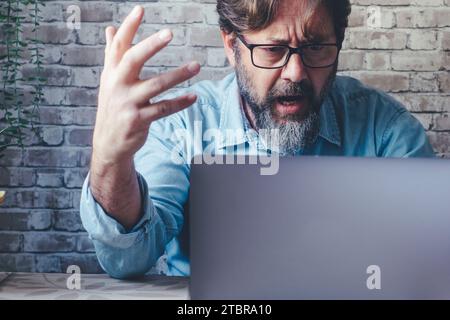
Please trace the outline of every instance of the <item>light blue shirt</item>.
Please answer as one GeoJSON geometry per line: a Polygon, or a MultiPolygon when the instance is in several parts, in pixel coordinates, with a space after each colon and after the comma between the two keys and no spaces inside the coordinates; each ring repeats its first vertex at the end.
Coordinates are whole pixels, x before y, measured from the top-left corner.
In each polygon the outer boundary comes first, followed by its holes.
{"type": "MultiPolygon", "coordinates": [[[[192,157],[211,149],[219,153],[268,154],[263,139],[250,126],[242,110],[237,82],[234,73],[219,81],[202,81],[189,88],[176,92],[177,96],[187,92],[195,92],[199,97],[194,105],[182,111],[152,123],[146,143],[135,155],[134,160],[142,198],[143,216],[133,229],[127,232],[124,227],[103,210],[93,197],[89,187],[89,172],[83,185],[80,206],[80,211],[82,222],[94,244],[99,262],[105,271],[113,277],[124,278],[146,274],[162,254],[167,253],[167,275],[189,275],[188,241],[185,231],[188,227],[184,223],[184,206],[187,200],[189,188],[190,161],[192,157]],[[209,129],[214,129],[217,134],[206,139],[203,135],[209,129]],[[227,132],[235,133],[231,138],[227,132]]],[[[402,105],[387,94],[368,87],[353,78],[338,76],[320,111],[320,132],[315,144],[300,154],[309,155],[385,157],[432,157],[434,153],[422,126],[402,105]]],[[[169,98],[175,96],[171,94],[163,98],[169,98]]]]}

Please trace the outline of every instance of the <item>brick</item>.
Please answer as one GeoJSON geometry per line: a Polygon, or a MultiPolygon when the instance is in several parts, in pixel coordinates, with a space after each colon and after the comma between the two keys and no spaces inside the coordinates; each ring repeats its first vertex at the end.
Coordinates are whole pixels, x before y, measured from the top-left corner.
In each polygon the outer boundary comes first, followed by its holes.
{"type": "Polygon", "coordinates": [[[75,88],[69,88],[66,90],[66,94],[67,94],[65,103],[68,105],[73,105],[77,106],[81,105],[88,106],[96,106],[97,104],[98,92],[99,91],[90,89],[82,88],[77,88],[73,87],[75,88]]]}
{"type": "Polygon", "coordinates": [[[75,250],[76,246],[76,237],[72,235],[63,234],[55,233],[52,234],[40,232],[28,232],[24,234],[24,252],[70,252],[75,250]]]}
{"type": "Polygon", "coordinates": [[[446,8],[442,7],[438,8],[418,8],[411,7],[407,8],[400,8],[396,13],[397,28],[420,28],[441,27],[445,27],[450,25],[450,8],[446,8]]]}
{"type": "Polygon", "coordinates": [[[78,237],[77,244],[77,252],[95,252],[95,249],[91,239],[89,238],[87,234],[83,235],[81,235],[78,237]]]}
{"type": "Polygon", "coordinates": [[[52,213],[49,211],[34,211],[29,214],[28,220],[28,224],[27,226],[28,230],[45,230],[50,228],[52,223],[52,213]]]}
{"type": "Polygon", "coordinates": [[[100,75],[103,67],[75,67],[71,69],[73,72],[70,81],[70,85],[76,87],[80,87],[97,88],[100,83],[100,75]]]}
{"type": "Polygon", "coordinates": [[[428,30],[427,31],[421,30],[411,30],[410,33],[410,37],[407,46],[407,48],[414,50],[434,50],[438,48],[438,36],[437,32],[428,30]]]}
{"type": "Polygon", "coordinates": [[[69,145],[82,146],[88,146],[92,145],[93,129],[87,128],[86,129],[82,128],[79,129],[77,128],[73,129],[71,129],[67,132],[66,133],[67,141],[69,145]]]}
{"type": "Polygon", "coordinates": [[[49,190],[51,189],[41,189],[39,190],[35,188],[31,192],[30,190],[22,191],[17,191],[15,195],[15,205],[21,208],[43,208],[52,209],[50,208],[58,209],[73,208],[72,195],[69,191],[57,189],[49,190]]]}
{"type": "Polygon", "coordinates": [[[8,148],[8,149],[2,151],[0,155],[1,155],[0,160],[0,166],[10,166],[15,165],[13,166],[21,165],[23,164],[22,155],[22,151],[23,150],[19,149],[8,148]]]}
{"type": "Polygon", "coordinates": [[[57,146],[62,144],[63,142],[63,129],[60,127],[43,127],[42,130],[42,138],[46,145],[51,146],[57,146]]]}
{"type": "Polygon", "coordinates": [[[219,17],[219,16],[216,9],[216,3],[212,4],[206,4],[202,6],[202,9],[204,17],[204,22],[205,20],[207,24],[212,25],[218,25],[219,17]]]}
{"type": "Polygon", "coordinates": [[[376,51],[374,52],[367,52],[365,55],[365,65],[368,71],[369,70],[390,70],[391,68],[391,57],[389,52],[381,51],[382,52],[376,51]]]}
{"type": "Polygon", "coordinates": [[[66,90],[65,88],[55,87],[44,87],[43,94],[44,92],[43,98],[43,102],[41,103],[48,105],[55,105],[59,106],[63,104],[65,100],[66,90]]]}
{"type": "Polygon", "coordinates": [[[64,65],[92,66],[102,66],[104,61],[104,46],[64,46],[62,50],[62,59],[61,63],[64,65]]]}
{"type": "Polygon", "coordinates": [[[20,252],[23,245],[23,237],[21,234],[11,233],[0,233],[0,252],[20,252]]]}
{"type": "Polygon", "coordinates": [[[12,170],[5,167],[0,167],[0,186],[9,186],[11,183],[10,170],[12,170]]]}
{"type": "Polygon", "coordinates": [[[84,125],[93,126],[95,122],[96,115],[97,109],[95,108],[89,108],[77,107],[77,109],[72,111],[74,112],[73,113],[71,117],[72,121],[71,124],[76,125],[84,125]]]}
{"type": "Polygon", "coordinates": [[[23,141],[25,147],[33,146],[37,146],[46,144],[44,140],[43,139],[43,133],[46,129],[45,127],[37,126],[36,125],[33,131],[31,128],[23,128],[23,131],[25,135],[25,139],[23,141]]]}
{"type": "MultiPolygon", "coordinates": [[[[61,59],[61,46],[59,45],[45,44],[46,45],[42,45],[38,53],[42,55],[41,60],[43,64],[46,64],[45,68],[52,67],[48,65],[55,64],[56,64],[60,63],[61,59]]],[[[25,50],[23,56],[25,61],[30,61],[32,52],[29,50],[25,50]]],[[[49,79],[47,80],[51,80],[53,79],[49,79]]]]}
{"type": "Polygon", "coordinates": [[[30,187],[34,185],[36,181],[36,176],[33,168],[25,168],[11,167],[9,168],[0,168],[0,184],[5,186],[26,187],[30,187]],[[8,174],[7,179],[8,177],[7,183],[3,183],[2,174],[1,175],[2,170],[7,170],[8,174]]]}
{"type": "Polygon", "coordinates": [[[189,29],[189,44],[193,46],[221,47],[223,47],[223,44],[219,28],[214,26],[194,26],[189,29]]]}
{"type": "Polygon", "coordinates": [[[409,93],[407,94],[395,95],[395,97],[403,103],[410,111],[415,112],[443,112],[447,110],[450,103],[450,96],[442,96],[434,94],[425,94],[409,93]]]}
{"type": "Polygon", "coordinates": [[[40,272],[49,273],[51,272],[58,273],[62,272],[60,261],[60,257],[56,256],[53,254],[48,255],[46,254],[35,255],[35,272],[40,272]]]}
{"type": "Polygon", "coordinates": [[[17,209],[12,210],[11,211],[5,212],[0,214],[0,230],[13,231],[43,230],[50,229],[52,222],[52,217],[51,212],[42,211],[42,212],[37,211],[19,212],[18,213],[17,209]]]}
{"type": "Polygon", "coordinates": [[[434,150],[439,153],[450,153],[450,133],[446,132],[439,132],[441,133],[433,132],[428,132],[428,136],[432,145],[434,150]]]}
{"type": "MultiPolygon", "coordinates": [[[[64,10],[62,5],[58,3],[46,2],[45,7],[41,8],[41,10],[40,14],[43,22],[59,22],[64,21],[63,16],[63,10],[64,10]]],[[[33,8],[33,5],[28,6],[33,8]]]]}
{"type": "Polygon", "coordinates": [[[398,6],[409,5],[411,4],[411,0],[390,0],[388,4],[386,1],[387,0],[355,0],[351,1],[352,4],[361,5],[366,5],[364,6],[371,5],[380,5],[384,6],[385,5],[398,6]]]}
{"type": "Polygon", "coordinates": [[[367,12],[367,8],[363,7],[353,6],[352,9],[351,13],[349,17],[348,25],[350,28],[353,27],[361,27],[366,25],[367,12]]]}
{"type": "Polygon", "coordinates": [[[41,50],[42,55],[43,55],[42,59],[43,63],[50,64],[57,64],[61,62],[62,55],[61,54],[61,49],[59,45],[54,45],[54,46],[46,44],[45,46],[45,50],[41,50]]]}
{"type": "Polygon", "coordinates": [[[409,75],[407,74],[388,72],[363,72],[354,75],[361,80],[361,81],[369,85],[381,90],[390,92],[394,92],[407,91],[409,87],[409,75]]]}
{"type": "Polygon", "coordinates": [[[81,222],[80,216],[78,211],[55,211],[54,214],[54,229],[60,231],[66,231],[71,232],[84,231],[84,229],[81,222]]]}
{"type": "Polygon", "coordinates": [[[450,31],[443,31],[442,34],[441,46],[443,50],[450,50],[450,31]]]}
{"type": "Polygon", "coordinates": [[[105,31],[104,29],[107,27],[96,24],[90,23],[83,23],[81,28],[73,30],[75,37],[75,44],[84,45],[98,45],[102,44],[103,46],[106,42],[105,31]]]}
{"type": "MultiPolygon", "coordinates": [[[[81,22],[108,22],[113,20],[114,12],[114,6],[109,5],[105,5],[102,3],[98,3],[82,2],[77,4],[80,8],[80,14],[81,22]]],[[[67,18],[68,14],[66,13],[65,17],[67,18]]],[[[82,24],[82,29],[84,24],[82,24]]]]}
{"type": "Polygon", "coordinates": [[[79,160],[78,167],[86,167],[90,166],[91,157],[92,153],[92,147],[85,147],[78,151],[79,156],[79,160]]]}
{"type": "Polygon", "coordinates": [[[72,207],[75,208],[79,208],[80,204],[81,196],[81,190],[79,189],[71,189],[72,199],[72,207]]]}
{"type": "Polygon", "coordinates": [[[414,113],[413,115],[421,124],[424,128],[427,131],[432,129],[433,125],[433,116],[432,114],[420,113],[414,113]]]}
{"type": "Polygon", "coordinates": [[[24,156],[24,164],[27,166],[40,166],[69,167],[73,167],[77,166],[79,155],[76,150],[66,150],[62,148],[42,148],[38,149],[26,150],[24,156]]]}
{"type": "Polygon", "coordinates": [[[363,69],[364,63],[364,52],[362,51],[341,51],[339,58],[339,70],[359,70],[363,69]]]}
{"type": "MultiPolygon", "coordinates": [[[[203,17],[201,7],[196,4],[168,4],[160,3],[156,5],[149,4],[143,5],[144,9],[144,15],[143,22],[149,24],[161,24],[190,23],[203,22],[203,17]]],[[[125,16],[129,14],[133,6],[129,5],[120,6],[118,12],[121,22],[125,16]]]]}
{"type": "Polygon", "coordinates": [[[33,255],[27,254],[0,254],[0,270],[4,272],[34,272],[34,259],[33,255]]]}
{"type": "Polygon", "coordinates": [[[419,6],[439,6],[443,5],[444,0],[412,0],[412,5],[419,6]]]}
{"type": "Polygon", "coordinates": [[[443,72],[438,74],[438,78],[439,86],[440,91],[446,93],[450,92],[450,74],[447,72],[443,72]]]}
{"type": "MultiPolygon", "coordinates": [[[[73,43],[75,39],[74,34],[71,29],[67,28],[66,23],[59,23],[47,24],[41,23],[41,24],[38,30],[37,38],[45,44],[66,44],[73,43]]],[[[25,25],[23,28],[23,33],[24,37],[29,38],[34,38],[33,27],[30,25],[25,25]]]]}
{"type": "Polygon", "coordinates": [[[40,109],[40,121],[42,124],[57,125],[86,125],[93,126],[95,122],[96,112],[96,108],[88,107],[77,107],[74,109],[67,107],[62,108],[41,106],[40,109]]]}
{"type": "Polygon", "coordinates": [[[411,73],[410,76],[410,91],[415,92],[438,92],[439,90],[439,85],[436,74],[427,72],[428,73],[411,73]]]}
{"type": "Polygon", "coordinates": [[[434,124],[434,128],[432,128],[436,131],[449,131],[450,129],[450,120],[449,113],[442,113],[444,114],[439,114],[435,116],[434,124]]]}
{"type": "Polygon", "coordinates": [[[217,67],[224,67],[229,65],[228,61],[227,59],[223,48],[208,48],[207,51],[207,56],[208,56],[207,60],[207,64],[208,66],[217,67]]]}
{"type": "Polygon", "coordinates": [[[356,30],[348,33],[348,44],[349,48],[356,49],[402,49],[406,48],[407,38],[407,34],[402,31],[376,31],[356,30]]]}
{"type": "Polygon", "coordinates": [[[37,168],[36,171],[37,179],[36,186],[43,187],[59,187],[63,186],[63,183],[64,169],[44,168],[37,168]]]}
{"type": "Polygon", "coordinates": [[[203,18],[202,9],[199,5],[191,4],[183,5],[185,4],[171,5],[163,5],[159,4],[158,7],[154,6],[145,11],[144,18],[144,22],[153,24],[158,23],[164,24],[179,23],[190,23],[203,22],[203,18]]]}
{"type": "Polygon", "coordinates": [[[27,214],[29,213],[8,211],[9,212],[2,212],[0,215],[0,230],[4,230],[8,231],[12,230],[17,231],[28,230],[28,222],[29,214],[27,214]]]}
{"type": "MultiPolygon", "coordinates": [[[[60,86],[69,85],[71,75],[71,71],[69,68],[57,66],[45,66],[42,71],[43,72],[39,75],[47,79],[45,85],[53,85],[60,86]]],[[[34,66],[30,65],[27,65],[22,68],[22,74],[24,78],[32,77],[36,77],[36,71],[34,66]]]]}
{"type": "Polygon", "coordinates": [[[411,70],[418,71],[437,71],[442,67],[443,56],[438,52],[409,52],[406,51],[402,52],[392,52],[392,69],[399,71],[407,71],[411,70]]]}
{"type": "Polygon", "coordinates": [[[69,169],[65,170],[64,175],[64,183],[67,188],[81,188],[83,184],[89,170],[89,168],[85,167],[87,168],[75,169],[69,169]]]}

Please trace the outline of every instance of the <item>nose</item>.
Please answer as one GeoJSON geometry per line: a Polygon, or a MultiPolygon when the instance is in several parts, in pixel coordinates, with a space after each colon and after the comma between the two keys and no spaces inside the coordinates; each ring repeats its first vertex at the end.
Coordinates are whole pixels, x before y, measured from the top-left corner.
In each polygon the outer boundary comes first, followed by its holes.
{"type": "Polygon", "coordinates": [[[288,63],[284,66],[282,70],[281,77],[283,80],[287,80],[293,82],[299,82],[303,80],[308,78],[308,76],[306,72],[306,69],[299,54],[292,54],[289,59],[288,63]]]}

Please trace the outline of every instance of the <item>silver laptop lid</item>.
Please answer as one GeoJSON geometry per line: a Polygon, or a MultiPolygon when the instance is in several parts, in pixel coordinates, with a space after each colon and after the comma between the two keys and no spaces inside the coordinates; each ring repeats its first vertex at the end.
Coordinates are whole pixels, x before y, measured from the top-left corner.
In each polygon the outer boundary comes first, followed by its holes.
{"type": "Polygon", "coordinates": [[[280,158],[279,171],[273,175],[261,175],[261,165],[208,165],[192,164],[190,199],[191,272],[190,293],[192,299],[450,299],[450,161],[440,159],[397,159],[310,157],[280,158]]]}

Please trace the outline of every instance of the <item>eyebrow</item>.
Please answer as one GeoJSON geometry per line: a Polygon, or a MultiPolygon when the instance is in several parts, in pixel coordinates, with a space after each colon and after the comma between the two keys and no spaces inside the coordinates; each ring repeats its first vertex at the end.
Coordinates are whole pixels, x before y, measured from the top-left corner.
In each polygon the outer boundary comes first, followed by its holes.
{"type": "MultiPolygon", "coordinates": [[[[309,34],[311,35],[307,35],[307,36],[304,40],[300,41],[300,43],[319,42],[323,42],[328,39],[329,39],[333,36],[332,35],[326,34],[309,34]]],[[[290,41],[290,40],[280,38],[273,36],[275,37],[269,37],[267,40],[276,44],[285,45],[289,45],[290,41]]]]}

